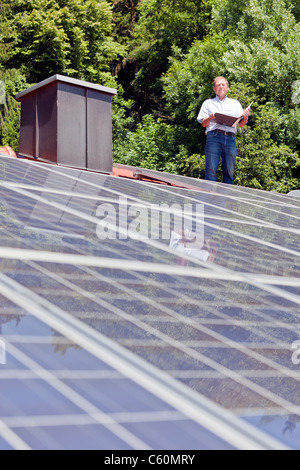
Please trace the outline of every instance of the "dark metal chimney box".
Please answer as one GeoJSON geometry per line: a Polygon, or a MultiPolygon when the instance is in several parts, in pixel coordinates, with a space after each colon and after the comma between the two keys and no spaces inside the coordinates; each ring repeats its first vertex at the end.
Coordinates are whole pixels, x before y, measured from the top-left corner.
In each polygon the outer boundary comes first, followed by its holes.
{"type": "Polygon", "coordinates": [[[67,166],[92,170],[108,173],[112,173],[112,108],[111,101],[113,96],[117,94],[117,90],[60,75],[55,75],[16,95],[16,99],[21,101],[21,125],[19,154],[44,160],[67,166]]]}

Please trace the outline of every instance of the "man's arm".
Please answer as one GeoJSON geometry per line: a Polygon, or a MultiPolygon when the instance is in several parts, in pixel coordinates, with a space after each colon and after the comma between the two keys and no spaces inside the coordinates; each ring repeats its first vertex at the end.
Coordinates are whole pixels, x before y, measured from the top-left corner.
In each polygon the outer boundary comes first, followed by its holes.
{"type": "Polygon", "coordinates": [[[214,113],[212,114],[208,117],[202,120],[202,126],[205,128],[207,128],[212,120],[215,118],[215,114],[214,113]]]}
{"type": "Polygon", "coordinates": [[[250,111],[250,108],[248,108],[244,111],[243,112],[243,118],[240,122],[239,120],[238,126],[240,127],[244,127],[247,124],[250,111]]]}
{"type": "Polygon", "coordinates": [[[204,127],[207,128],[209,125],[211,120],[213,120],[215,116],[212,112],[211,100],[209,99],[203,103],[197,118],[198,122],[204,127]]]}

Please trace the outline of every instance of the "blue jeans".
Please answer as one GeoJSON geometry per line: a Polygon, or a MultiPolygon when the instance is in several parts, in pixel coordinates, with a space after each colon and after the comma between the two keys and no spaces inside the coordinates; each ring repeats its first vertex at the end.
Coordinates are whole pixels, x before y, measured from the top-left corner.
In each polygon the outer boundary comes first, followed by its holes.
{"type": "Polygon", "coordinates": [[[205,180],[217,181],[217,170],[222,156],[222,160],[223,182],[229,184],[234,184],[234,173],[237,154],[236,137],[234,136],[224,135],[216,131],[212,131],[207,134],[207,137],[205,150],[206,164],[205,180]]]}

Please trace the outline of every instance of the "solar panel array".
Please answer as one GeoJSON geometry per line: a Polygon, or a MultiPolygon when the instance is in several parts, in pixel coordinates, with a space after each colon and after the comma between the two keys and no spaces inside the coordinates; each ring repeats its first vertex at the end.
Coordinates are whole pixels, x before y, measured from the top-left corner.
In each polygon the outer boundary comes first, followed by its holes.
{"type": "Polygon", "coordinates": [[[0,449],[166,449],[299,448],[300,426],[299,382],[300,378],[300,284],[299,239],[300,231],[299,198],[181,177],[172,177],[179,187],[155,184],[4,157],[0,158],[0,234],[0,449]],[[194,190],[180,187],[193,184],[194,190]]]}

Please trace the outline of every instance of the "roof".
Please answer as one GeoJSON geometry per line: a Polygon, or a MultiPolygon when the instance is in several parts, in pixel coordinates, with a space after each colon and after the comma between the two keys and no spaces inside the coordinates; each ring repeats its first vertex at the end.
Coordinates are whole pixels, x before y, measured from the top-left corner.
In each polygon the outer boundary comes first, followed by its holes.
{"type": "Polygon", "coordinates": [[[262,449],[299,448],[299,426],[300,334],[299,321],[300,287],[299,239],[300,231],[300,198],[136,169],[142,179],[123,178],[0,156],[1,220],[0,269],[0,449],[103,449],[128,450],[262,449]],[[165,184],[150,183],[151,176],[165,184]]]}
{"type": "Polygon", "coordinates": [[[96,91],[111,95],[113,96],[117,94],[117,90],[112,88],[106,87],[96,84],[89,82],[84,81],[57,74],[56,74],[32,86],[21,92],[16,95],[16,99],[20,101],[27,95],[55,82],[61,83],[65,83],[69,85],[73,85],[79,87],[96,91]]]}

